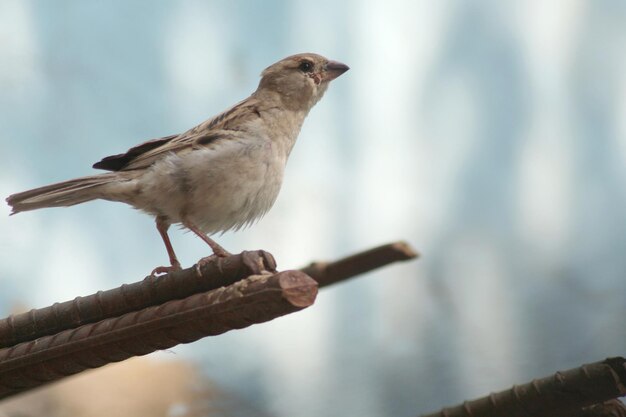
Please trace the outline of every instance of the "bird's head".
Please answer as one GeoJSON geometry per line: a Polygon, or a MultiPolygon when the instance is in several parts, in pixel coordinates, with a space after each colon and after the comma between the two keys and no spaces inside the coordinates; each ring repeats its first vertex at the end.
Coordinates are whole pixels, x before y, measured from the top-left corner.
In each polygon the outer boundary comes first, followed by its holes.
{"type": "Polygon", "coordinates": [[[257,94],[269,93],[278,96],[286,108],[307,111],[321,99],[331,81],[347,71],[349,67],[342,63],[330,60],[322,56],[311,53],[302,53],[285,58],[270,66],[263,71],[257,94]]]}

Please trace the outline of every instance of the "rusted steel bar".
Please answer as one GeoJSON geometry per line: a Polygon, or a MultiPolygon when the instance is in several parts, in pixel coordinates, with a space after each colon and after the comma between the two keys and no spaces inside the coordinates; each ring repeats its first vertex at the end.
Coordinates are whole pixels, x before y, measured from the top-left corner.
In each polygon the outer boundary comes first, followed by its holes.
{"type": "MultiPolygon", "coordinates": [[[[69,301],[0,320],[0,353],[0,398],[5,397],[84,370],[161,349],[265,321],[310,305],[315,298],[318,284],[301,271],[288,271],[269,277],[268,271],[276,272],[276,264],[271,254],[261,251],[252,251],[225,258],[207,258],[188,269],[159,277],[147,277],[143,281],[69,301]],[[262,276],[242,278],[257,274],[266,274],[262,276]]],[[[304,269],[316,275],[324,285],[400,260],[416,256],[406,244],[398,243],[384,246],[331,263],[316,263],[304,269]]]]}
{"type": "Polygon", "coordinates": [[[580,413],[571,415],[571,417],[626,417],[626,405],[619,400],[615,399],[581,409],[580,413]]]}
{"type": "Polygon", "coordinates": [[[263,270],[276,272],[276,264],[272,255],[264,251],[250,251],[224,258],[211,257],[190,268],[158,277],[149,276],[141,281],[83,297],[77,297],[73,300],[15,315],[0,320],[0,348],[10,346],[37,338],[123,314],[175,299],[181,299],[194,294],[226,286],[253,274],[260,274],[263,270]]]}
{"type": "Polygon", "coordinates": [[[377,247],[372,249],[349,256],[333,262],[314,262],[301,270],[316,280],[321,287],[333,284],[397,261],[403,261],[416,258],[420,255],[415,251],[405,242],[396,242],[377,247]]]}
{"type": "Polygon", "coordinates": [[[305,308],[313,303],[317,293],[317,283],[301,271],[286,271],[271,275],[252,276],[226,287],[192,295],[184,299],[171,301],[92,324],[88,324],[72,329],[0,350],[0,399],[82,371],[158,350],[169,348],[181,343],[189,343],[206,336],[210,336],[268,321],[280,316],[305,308]]]}
{"type": "MultiPolygon", "coordinates": [[[[36,339],[40,337],[124,314],[175,299],[181,299],[196,293],[203,292],[229,285],[252,274],[258,274],[265,270],[272,272],[276,272],[276,263],[272,255],[264,251],[250,251],[224,258],[209,257],[188,269],[157,277],[148,276],[144,280],[131,284],[125,284],[119,287],[61,303],[0,319],[0,348],[12,346],[19,343],[36,339]]],[[[362,252],[334,262],[316,262],[302,270],[324,286],[385,265],[397,261],[415,258],[416,254],[406,243],[398,242],[362,252]]]]}
{"type": "Polygon", "coordinates": [[[533,381],[523,385],[515,386],[511,389],[497,393],[453,407],[445,408],[439,412],[422,416],[428,417],[568,417],[581,415],[583,408],[588,407],[622,396],[626,395],[626,358],[616,357],[557,373],[551,376],[533,381]]]}

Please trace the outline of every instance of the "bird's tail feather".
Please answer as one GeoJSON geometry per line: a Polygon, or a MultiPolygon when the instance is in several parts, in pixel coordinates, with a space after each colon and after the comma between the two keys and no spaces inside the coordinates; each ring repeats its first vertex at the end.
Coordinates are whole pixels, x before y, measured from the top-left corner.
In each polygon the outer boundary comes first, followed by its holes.
{"type": "Polygon", "coordinates": [[[104,185],[119,180],[115,173],[110,173],[91,176],[82,177],[53,184],[14,194],[5,199],[12,208],[12,214],[24,211],[34,210],[40,208],[70,206],[96,199],[101,198],[101,194],[98,190],[104,185]]]}

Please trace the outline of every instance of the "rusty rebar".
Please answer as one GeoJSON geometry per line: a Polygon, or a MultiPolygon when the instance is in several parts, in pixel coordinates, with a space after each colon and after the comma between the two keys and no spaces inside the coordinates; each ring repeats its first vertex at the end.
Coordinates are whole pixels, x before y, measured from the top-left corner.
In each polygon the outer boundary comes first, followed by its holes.
{"type": "Polygon", "coordinates": [[[574,414],[569,417],[626,417],[626,405],[619,400],[618,399],[614,399],[582,409],[579,414],[574,414]]]}
{"type": "MultiPolygon", "coordinates": [[[[39,309],[0,320],[0,358],[0,399],[91,368],[184,343],[269,320],[310,305],[314,301],[318,283],[301,271],[288,271],[269,277],[269,271],[275,272],[276,264],[271,254],[263,251],[252,251],[225,258],[208,257],[191,268],[159,277],[148,277],[142,281],[39,309]]],[[[304,269],[315,275],[323,286],[398,260],[410,259],[416,255],[406,244],[397,243],[379,247],[335,262],[313,264],[304,269]]]]}
{"type": "Polygon", "coordinates": [[[89,324],[0,350],[0,399],[82,371],[158,350],[169,348],[181,343],[189,343],[206,336],[210,336],[268,321],[311,305],[317,293],[317,283],[301,271],[286,271],[271,275],[252,276],[226,287],[192,295],[184,299],[171,301],[125,314],[115,318],[89,324]]]}
{"type": "MultiPolygon", "coordinates": [[[[210,257],[189,268],[158,277],[149,276],[141,281],[67,301],[0,319],[0,348],[12,346],[18,343],[32,340],[68,329],[114,317],[171,300],[184,298],[196,293],[203,292],[229,285],[252,274],[257,274],[265,270],[272,272],[276,271],[276,263],[272,255],[266,251],[247,251],[225,258],[210,257]]],[[[315,279],[322,287],[394,262],[413,258],[417,255],[406,243],[397,242],[365,251],[333,262],[316,262],[301,270],[315,279]]]]}
{"type": "Polygon", "coordinates": [[[250,251],[224,258],[211,257],[200,263],[200,268],[193,267],[158,277],[150,276],[141,281],[82,297],[77,297],[73,300],[54,304],[46,308],[33,309],[26,313],[16,314],[0,320],[0,348],[31,340],[85,324],[92,323],[171,300],[184,298],[196,293],[203,292],[229,285],[250,275],[259,273],[263,270],[276,272],[276,264],[272,255],[264,251],[250,251]]]}
{"type": "Polygon", "coordinates": [[[308,266],[300,269],[317,281],[321,287],[327,286],[398,261],[403,261],[416,258],[420,255],[405,242],[401,241],[384,245],[374,248],[331,262],[313,262],[308,266]]]}
{"type": "Polygon", "coordinates": [[[616,357],[565,371],[522,385],[515,386],[511,389],[497,393],[452,407],[443,409],[436,413],[426,415],[422,417],[567,417],[583,415],[584,409],[621,396],[626,395],[626,358],[616,357]]]}

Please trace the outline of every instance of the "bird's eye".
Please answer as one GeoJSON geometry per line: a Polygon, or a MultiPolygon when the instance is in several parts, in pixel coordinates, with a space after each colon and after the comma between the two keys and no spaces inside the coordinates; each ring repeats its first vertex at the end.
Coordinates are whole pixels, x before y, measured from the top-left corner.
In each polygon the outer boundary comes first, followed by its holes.
{"type": "Polygon", "coordinates": [[[299,66],[298,68],[303,72],[308,73],[312,71],[313,69],[313,64],[309,61],[302,61],[299,66]]]}

